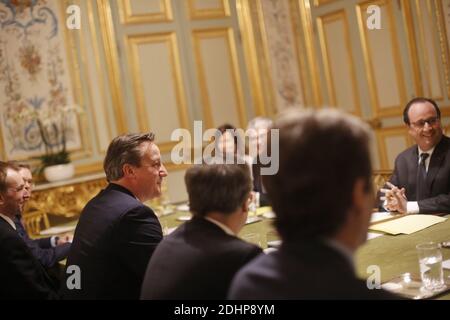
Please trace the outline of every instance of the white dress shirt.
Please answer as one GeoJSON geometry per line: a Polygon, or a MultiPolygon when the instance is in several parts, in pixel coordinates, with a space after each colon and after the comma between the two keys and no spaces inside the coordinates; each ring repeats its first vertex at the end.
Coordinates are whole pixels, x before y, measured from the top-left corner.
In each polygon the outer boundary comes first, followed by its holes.
{"type": "Polygon", "coordinates": [[[16,230],[16,228],[15,224],[11,218],[7,216],[0,213],[0,217],[4,219],[5,221],[9,223],[14,230],[16,230]]]}
{"type": "Polygon", "coordinates": [[[203,217],[207,220],[216,225],[220,228],[226,233],[232,236],[236,236],[236,235],[230,228],[216,220],[212,219],[214,218],[207,217],[203,217]]]}
{"type": "MultiPolygon", "coordinates": [[[[421,154],[426,153],[430,154],[429,155],[425,161],[425,168],[427,173],[428,171],[430,161],[432,154],[435,148],[435,147],[425,152],[426,151],[422,151],[418,146],[418,160],[417,158],[418,164],[420,164],[421,154]]],[[[420,210],[417,201],[408,201],[407,204],[407,213],[416,214],[414,213],[419,213],[420,210]]]]}

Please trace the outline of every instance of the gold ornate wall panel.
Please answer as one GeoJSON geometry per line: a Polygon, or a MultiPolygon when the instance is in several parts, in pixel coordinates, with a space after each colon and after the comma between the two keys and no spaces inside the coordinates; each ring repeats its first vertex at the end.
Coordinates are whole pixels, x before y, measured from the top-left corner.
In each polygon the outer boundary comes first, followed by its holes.
{"type": "Polygon", "coordinates": [[[444,1],[438,0],[434,0],[434,6],[436,15],[438,34],[439,32],[439,40],[440,44],[441,54],[442,61],[444,65],[444,71],[446,86],[447,97],[450,97],[450,47],[449,49],[450,23],[448,18],[450,15],[450,3],[447,1],[444,6],[444,1]]]}
{"type": "Polygon", "coordinates": [[[328,4],[338,1],[343,1],[341,0],[313,0],[314,6],[317,7],[318,7],[328,4]]]}
{"type": "Polygon", "coordinates": [[[229,0],[187,0],[186,3],[188,7],[189,11],[190,18],[194,20],[199,19],[211,19],[226,18],[230,16],[230,9],[229,0]]]}
{"type": "Polygon", "coordinates": [[[249,77],[251,93],[254,102],[255,116],[267,116],[268,114],[266,107],[263,91],[262,73],[259,66],[258,59],[253,58],[259,55],[257,53],[258,51],[257,44],[255,40],[255,24],[252,18],[250,2],[247,0],[236,0],[237,11],[238,15],[245,59],[249,77]]]}
{"type": "Polygon", "coordinates": [[[219,28],[217,29],[204,29],[194,30],[192,34],[198,76],[206,127],[209,128],[216,127],[226,122],[245,128],[247,121],[237,57],[234,35],[232,29],[228,28],[219,28]],[[220,65],[217,61],[221,61],[220,65]]]}
{"type": "Polygon", "coordinates": [[[292,106],[301,106],[305,103],[302,81],[299,71],[299,65],[296,45],[294,38],[292,22],[290,10],[290,5],[288,0],[280,1],[258,1],[259,24],[262,32],[263,40],[263,45],[268,62],[270,73],[270,78],[275,99],[275,104],[273,110],[274,113],[292,106]]]}
{"type": "Polygon", "coordinates": [[[124,95],[121,84],[120,63],[117,50],[116,33],[114,27],[114,23],[109,0],[98,0],[97,3],[98,16],[100,24],[100,28],[103,42],[103,48],[105,55],[110,92],[112,98],[113,110],[115,118],[117,131],[118,134],[124,133],[128,131],[126,112],[124,106],[124,95]]]}
{"type": "Polygon", "coordinates": [[[358,25],[364,57],[366,71],[369,88],[371,105],[376,116],[380,116],[401,115],[403,104],[406,99],[406,94],[405,83],[398,44],[398,40],[393,11],[393,2],[385,0],[379,0],[377,1],[366,1],[357,5],[358,25]],[[367,17],[366,10],[369,5],[378,5],[381,11],[382,21],[382,28],[379,30],[369,30],[366,26],[366,21],[367,17]]]}
{"type": "Polygon", "coordinates": [[[172,32],[150,34],[128,35],[125,40],[128,54],[128,65],[132,75],[134,91],[136,99],[139,128],[140,132],[152,131],[158,133],[158,144],[162,153],[169,152],[176,143],[170,141],[172,131],[178,128],[189,128],[189,122],[187,112],[187,105],[180,67],[180,60],[176,34],[172,32]],[[164,116],[164,121],[159,117],[164,116]]]}
{"type": "Polygon", "coordinates": [[[410,63],[412,69],[414,89],[414,95],[419,96],[423,96],[423,85],[420,68],[420,64],[418,55],[417,40],[417,36],[415,30],[413,12],[412,7],[413,3],[409,0],[401,0],[401,4],[403,8],[402,13],[404,30],[407,39],[406,43],[408,50],[408,55],[410,63]]]}
{"type": "Polygon", "coordinates": [[[52,215],[61,216],[68,218],[74,217],[78,217],[81,211],[89,200],[93,198],[97,193],[107,185],[105,178],[99,178],[89,181],[76,183],[60,186],[47,188],[42,190],[34,191],[26,209],[28,211],[38,210],[52,215]]]}
{"type": "Polygon", "coordinates": [[[432,7],[432,1],[428,0],[415,0],[415,4],[417,15],[417,22],[419,26],[419,52],[421,52],[423,57],[424,81],[424,95],[438,101],[443,100],[443,89],[441,81],[439,69],[442,64],[437,38],[438,38],[438,34],[432,7]]]}
{"type": "Polygon", "coordinates": [[[93,114],[95,117],[96,139],[100,152],[104,154],[110,142],[114,136],[114,131],[111,125],[111,116],[108,109],[107,88],[106,81],[107,77],[104,71],[102,63],[104,58],[101,55],[101,51],[95,15],[94,12],[95,9],[92,1],[86,1],[87,8],[88,24],[92,47],[93,59],[88,59],[87,63],[89,63],[88,69],[92,72],[95,72],[95,79],[97,79],[98,88],[93,89],[89,86],[91,88],[93,108],[93,114]],[[93,62],[96,65],[92,66],[93,62]]]}
{"type": "Polygon", "coordinates": [[[345,10],[340,10],[322,16],[317,18],[318,31],[322,54],[322,59],[325,71],[327,88],[330,105],[354,114],[359,116],[361,112],[359,98],[359,89],[357,85],[354,67],[354,62],[350,40],[348,22],[345,10]]]}
{"type": "Polygon", "coordinates": [[[317,107],[321,107],[323,102],[321,84],[320,84],[318,55],[315,49],[314,41],[316,33],[314,31],[314,24],[312,16],[311,8],[311,4],[309,0],[299,0],[298,3],[299,17],[301,21],[302,27],[302,31],[305,41],[305,54],[307,58],[307,65],[309,68],[309,74],[311,81],[311,87],[313,98],[313,106],[317,107]]]}
{"type": "Polygon", "coordinates": [[[121,23],[126,25],[131,24],[141,24],[159,22],[168,22],[173,21],[173,16],[171,2],[170,0],[119,0],[119,9],[120,19],[121,23]]]}

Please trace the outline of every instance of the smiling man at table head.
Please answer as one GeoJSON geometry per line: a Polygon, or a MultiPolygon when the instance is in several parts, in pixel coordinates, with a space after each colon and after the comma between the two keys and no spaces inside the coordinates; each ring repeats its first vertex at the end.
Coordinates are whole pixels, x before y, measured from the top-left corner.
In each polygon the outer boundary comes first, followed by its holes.
{"type": "Polygon", "coordinates": [[[64,298],[71,299],[138,299],[147,264],[155,248],[162,239],[162,232],[160,224],[154,212],[142,203],[161,195],[161,186],[163,178],[167,176],[167,171],[161,161],[160,152],[154,141],[154,136],[151,132],[146,134],[128,134],[117,137],[113,140],[108,148],[104,163],[104,168],[109,185],[88,203],[82,212],[76,229],[71,251],[68,258],[67,266],[75,265],[79,267],[81,272],[81,289],[71,289],[67,287],[67,282],[63,283],[64,298]]]}
{"type": "Polygon", "coordinates": [[[409,133],[417,144],[404,151],[396,158],[394,171],[389,184],[380,191],[386,195],[380,199],[385,201],[384,206],[387,210],[403,213],[450,213],[450,139],[443,134],[441,123],[441,113],[435,101],[427,98],[417,97],[408,102],[405,108],[403,117],[409,133]]]}
{"type": "Polygon", "coordinates": [[[279,250],[256,258],[241,270],[234,279],[229,296],[233,299],[385,299],[395,297],[384,290],[369,290],[365,281],[357,279],[353,264],[353,254],[360,245],[365,242],[374,198],[371,187],[371,165],[369,151],[369,130],[366,124],[354,117],[337,111],[324,109],[318,112],[291,109],[281,115],[273,126],[280,131],[279,144],[279,170],[277,174],[263,178],[275,212],[277,216],[275,225],[282,239],[282,245],[279,250]]]}

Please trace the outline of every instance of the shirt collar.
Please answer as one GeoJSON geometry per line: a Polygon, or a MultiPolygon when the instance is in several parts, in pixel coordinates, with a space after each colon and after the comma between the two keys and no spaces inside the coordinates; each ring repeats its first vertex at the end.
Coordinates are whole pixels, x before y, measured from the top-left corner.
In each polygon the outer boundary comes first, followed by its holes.
{"type": "Polygon", "coordinates": [[[9,223],[14,230],[18,230],[16,228],[16,226],[11,218],[7,216],[0,213],[0,217],[4,219],[5,221],[9,223]]]}
{"type": "Polygon", "coordinates": [[[217,221],[212,218],[208,217],[204,217],[204,219],[205,219],[216,225],[220,228],[226,233],[229,235],[234,236],[236,236],[234,232],[228,227],[222,223],[217,221]]]}
{"type": "Polygon", "coordinates": [[[355,269],[354,265],[354,261],[353,252],[349,249],[337,241],[333,239],[324,239],[325,244],[334,249],[340,253],[344,256],[351,266],[353,270],[355,269]]]}
{"type": "Polygon", "coordinates": [[[419,159],[421,155],[423,153],[425,153],[429,154],[429,158],[431,158],[431,156],[434,151],[436,147],[435,145],[434,147],[427,151],[423,151],[419,148],[421,147],[418,147],[419,159]]]}

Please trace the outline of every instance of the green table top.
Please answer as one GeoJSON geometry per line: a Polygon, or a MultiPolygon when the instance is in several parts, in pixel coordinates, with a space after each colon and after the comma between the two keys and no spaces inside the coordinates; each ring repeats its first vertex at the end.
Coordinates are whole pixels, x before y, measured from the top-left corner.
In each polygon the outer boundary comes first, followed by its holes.
{"type": "MultiPolygon", "coordinates": [[[[379,266],[381,273],[381,281],[386,282],[404,273],[408,273],[419,275],[419,265],[417,253],[415,247],[417,243],[432,241],[437,242],[450,241],[450,219],[446,221],[435,225],[410,235],[398,235],[396,236],[386,235],[367,241],[364,245],[360,247],[355,256],[355,261],[357,273],[360,278],[365,279],[371,274],[367,272],[367,268],[372,265],[379,266]]],[[[278,239],[273,224],[274,219],[263,219],[262,221],[245,225],[239,234],[240,237],[244,237],[248,234],[255,233],[260,235],[260,246],[267,249],[267,241],[278,239]]],[[[167,228],[172,228],[180,225],[185,222],[178,219],[183,216],[190,216],[190,212],[178,212],[160,217],[161,224],[167,228]]],[[[443,260],[450,259],[450,249],[442,248],[443,260]]],[[[443,299],[450,300],[450,292],[441,296],[437,299],[443,299]]],[[[450,271],[444,269],[444,277],[450,277],[450,271]]],[[[450,218],[450,215],[445,217],[450,218]]]]}

